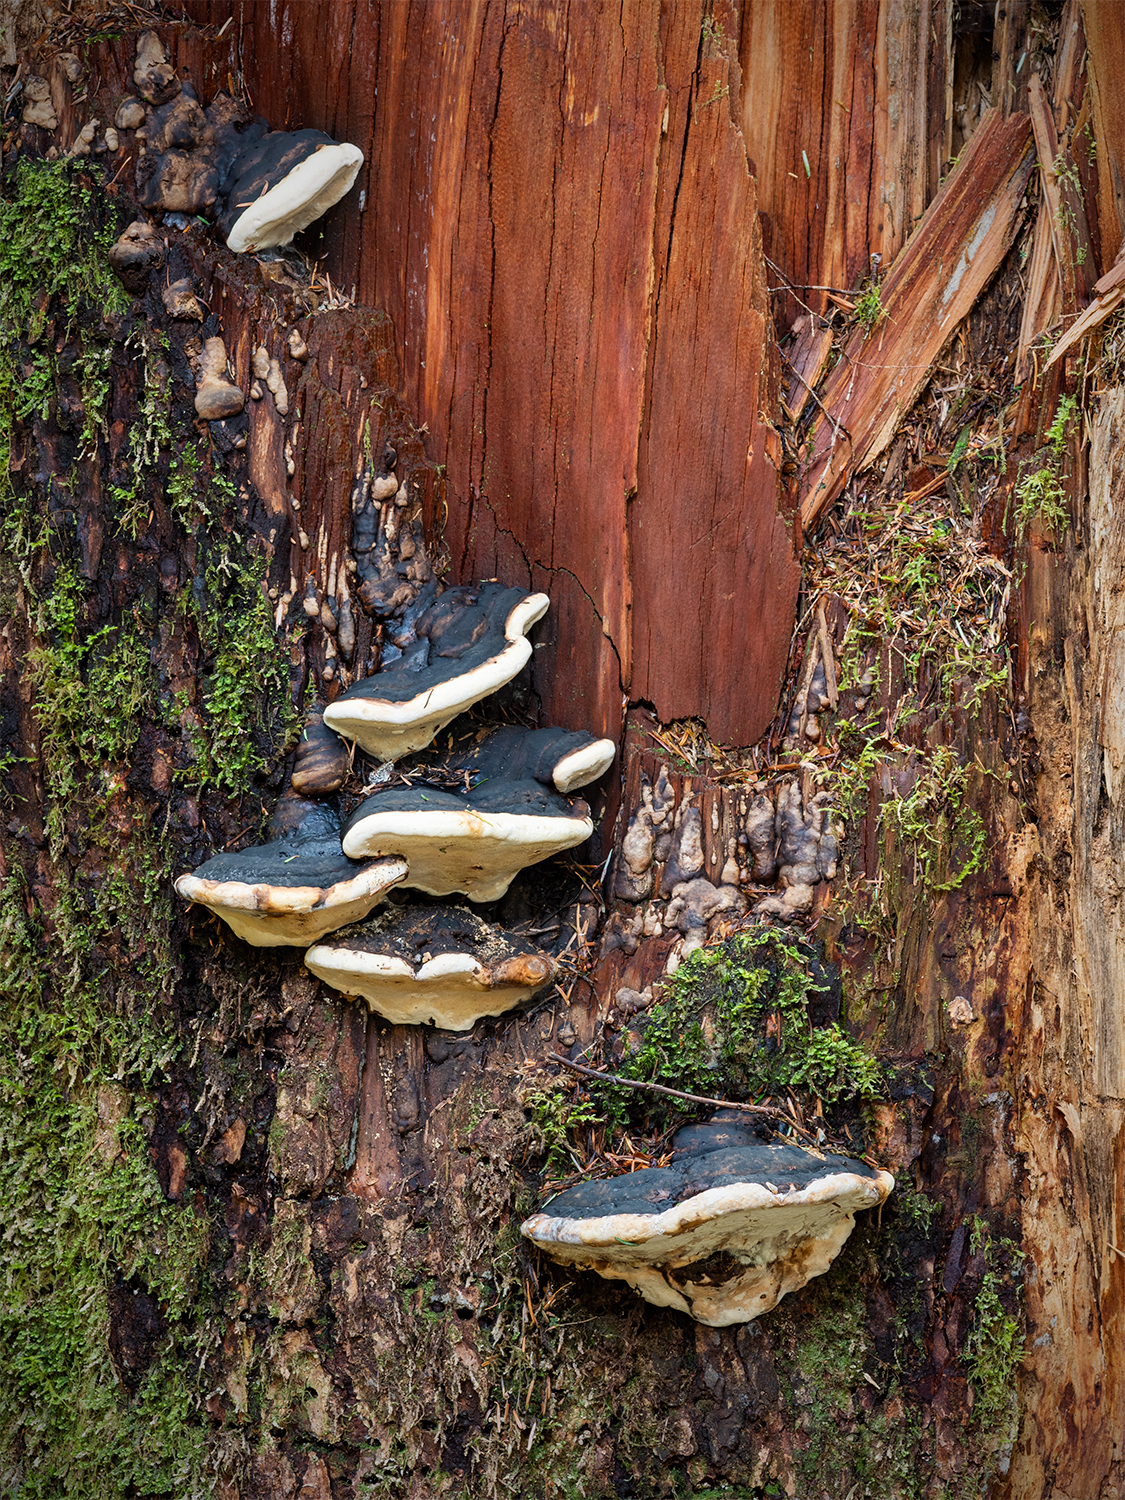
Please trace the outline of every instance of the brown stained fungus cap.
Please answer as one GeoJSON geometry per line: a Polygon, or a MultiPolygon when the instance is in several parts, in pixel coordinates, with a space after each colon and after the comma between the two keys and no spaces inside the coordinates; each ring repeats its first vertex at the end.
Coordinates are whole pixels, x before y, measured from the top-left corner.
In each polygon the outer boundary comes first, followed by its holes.
{"type": "Polygon", "coordinates": [[[687,1127],[676,1134],[672,1165],[579,1185],[562,1194],[522,1224],[522,1233],[552,1259],[625,1281],[652,1304],[675,1308],[714,1328],[748,1321],[770,1311],[782,1297],[826,1271],[853,1229],[855,1212],[881,1205],[895,1186],[890,1173],[846,1157],[817,1155],[790,1142],[759,1140],[734,1111],[722,1111],[706,1125],[687,1127]]]}
{"type": "Polygon", "coordinates": [[[229,249],[238,252],[256,252],[289,244],[295,235],[311,224],[350,191],[364,159],[362,151],[354,145],[336,142],[322,131],[305,129],[294,132],[270,132],[237,156],[224,181],[225,209],[218,222],[229,249]]]}
{"type": "Polygon", "coordinates": [[[344,738],[356,741],[365,752],[385,763],[429,746],[435,735],[457,715],[512,680],[528,662],[533,650],[525,634],[549,607],[549,597],[491,583],[447,589],[415,622],[413,643],[375,674],[356,683],[325,709],[324,722],[344,738]]]}
{"type": "Polygon", "coordinates": [[[179,896],[209,907],[240,937],[255,946],[303,946],[343,926],[362,920],[393,886],[405,879],[407,868],[401,857],[359,862],[347,858],[341,850],[336,816],[326,809],[314,808],[297,829],[270,843],[241,852],[218,854],[191,874],[181,875],[174,884],[179,896]]]}
{"type": "Polygon", "coordinates": [[[467,1031],[480,1017],[500,1015],[553,982],[557,968],[552,959],[512,935],[490,926],[465,908],[432,907],[387,908],[369,920],[309,949],[304,964],[328,985],[348,996],[365,999],[369,1009],[393,1024],[430,1024],[446,1030],[467,1031]]]}
{"type": "Polygon", "coordinates": [[[343,851],[354,858],[394,854],[405,858],[409,868],[406,884],[438,897],[459,891],[478,903],[501,898],[518,871],[586,841],[594,829],[585,803],[572,804],[534,781],[511,781],[495,778],[463,795],[423,785],[385,790],[364,800],[343,826],[343,851]]]}

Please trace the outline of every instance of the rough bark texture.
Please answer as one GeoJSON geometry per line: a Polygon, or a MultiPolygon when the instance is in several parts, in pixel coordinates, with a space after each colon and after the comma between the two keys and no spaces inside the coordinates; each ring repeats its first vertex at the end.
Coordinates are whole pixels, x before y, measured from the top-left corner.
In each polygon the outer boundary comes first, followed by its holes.
{"type": "MultiPolygon", "coordinates": [[[[160,36],[205,99],[229,78],[274,125],[319,125],[364,147],[364,175],[323,228],[324,267],[312,282],[225,252],[199,227],[168,233],[168,263],[124,309],[64,297],[64,257],[45,236],[45,287],[10,333],[18,379],[0,388],[7,442],[0,659],[5,757],[0,896],[5,1274],[4,1482],[12,1492],[346,1500],[361,1496],[769,1494],[1115,1500],[1124,1486],[1125,947],[1117,880],[1124,803],[1125,402],[1118,334],[1106,333],[1097,390],[1074,384],[1089,421],[1050,438],[1075,362],[1014,393],[1011,375],[1024,298],[1019,250],[1039,257],[1029,344],[1050,324],[1049,252],[1070,314],[1121,241],[1118,9],[1084,3],[1100,198],[1078,197],[1089,238],[1064,239],[1050,209],[1032,227],[1030,73],[1080,78],[1076,32],[1054,33],[1027,5],[865,4],[624,6],[196,3],[160,36]],[[491,915],[531,924],[583,971],[539,1004],[461,1036],[379,1024],[316,984],[294,953],[254,951],[168,899],[168,876],[258,834],[287,780],[295,710],[374,667],[383,637],[354,584],[352,487],[390,443],[404,490],[396,556],[548,589],[553,600],[533,678],[508,707],[622,737],[613,861],[528,877],[491,915]],[[515,1231],[543,1176],[542,1113],[529,1119],[551,1050],[625,1046],[632,1000],[677,961],[674,873],[702,875],[772,912],[786,900],[770,838],[759,866],[739,841],[760,798],[818,833],[816,791],[855,775],[838,880],[821,879],[798,917],[841,982],[822,1007],[885,1060],[887,1095],[815,1117],[895,1170],[900,1184],[879,1220],[860,1224],[834,1270],[750,1326],[712,1331],[529,1256],[515,1231]],[[915,290],[894,305],[897,372],[918,408],[880,386],[867,473],[842,464],[777,719],[798,584],[798,485],[817,476],[808,425],[855,393],[831,355],[871,345],[807,284],[854,291],[879,253],[890,299],[913,265],[909,237],[960,150],[965,176],[992,147],[1006,225],[951,345],[915,290]],[[835,533],[862,556],[867,511],[888,506],[905,534],[935,494],[950,537],[985,487],[979,534],[1011,583],[1012,693],[914,666],[896,603],[856,654],[835,533]],[[195,421],[190,366],[198,339],[221,335],[244,392],[256,349],[279,361],[289,410],[268,390],[231,424],[195,421]],[[809,383],[780,404],[762,238],[780,284],[812,303],[788,352],[809,383]],[[925,834],[895,819],[941,750],[963,776],[933,810],[941,857],[924,879],[925,834]],[[622,845],[664,768],[667,836],[634,880],[622,845]],[[1019,512],[1018,483],[1051,467],[1070,517],[1019,512]],[[206,307],[203,327],[167,315],[161,286],[184,274],[206,307]],[[857,758],[864,711],[877,769],[857,758]]],[[[7,121],[4,170],[70,144],[92,111],[105,122],[131,87],[135,39],[68,16],[27,60],[47,80],[58,131],[7,121]]],[[[112,238],[132,216],[128,137],[103,173],[67,168],[68,200],[112,238]]],[[[1053,130],[1074,157],[1086,105],[1055,94],[1053,130]]],[[[961,255],[980,219],[969,204],[928,242],[961,255]]],[[[886,590],[898,555],[872,557],[870,591],[886,590]]],[[[798,304],[775,297],[783,330],[798,304]]]]}

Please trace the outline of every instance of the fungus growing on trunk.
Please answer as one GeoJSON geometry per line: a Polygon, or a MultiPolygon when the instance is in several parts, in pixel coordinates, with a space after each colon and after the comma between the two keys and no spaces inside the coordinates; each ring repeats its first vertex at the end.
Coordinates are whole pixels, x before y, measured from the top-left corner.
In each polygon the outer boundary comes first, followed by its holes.
{"type": "Polygon", "coordinates": [[[591,733],[548,727],[532,730],[515,725],[474,730],[468,742],[457,745],[441,758],[441,765],[452,770],[465,770],[484,778],[501,777],[514,780],[534,779],[564,794],[593,782],[608,769],[616,753],[614,741],[596,738],[591,733]]]}
{"type": "Polygon", "coordinates": [[[512,781],[496,778],[463,795],[422,785],[390,789],[371,796],[358,807],[343,826],[343,849],[352,858],[400,855],[409,863],[408,885],[437,896],[459,892],[480,903],[501,898],[517,872],[587,840],[594,828],[585,803],[570,803],[534,781],[512,781]]]}
{"type": "Polygon", "coordinates": [[[144,292],[151,271],[163,265],[165,257],[164,245],[151,224],[144,220],[136,220],[129,224],[109,251],[108,256],[111,265],[126,289],[136,296],[144,292]]]}
{"type": "Polygon", "coordinates": [[[337,790],[347,774],[351,760],[348,748],[339,736],[325,726],[322,714],[311,714],[308,719],[296,748],[291,782],[294,790],[308,796],[326,795],[337,790]]]}
{"type": "Polygon", "coordinates": [[[771,1310],[784,1295],[826,1271],[853,1229],[855,1212],[882,1204],[895,1185],[891,1174],[847,1157],[822,1157],[791,1143],[758,1139],[735,1111],[721,1111],[706,1125],[687,1127],[676,1134],[672,1165],[582,1184],[560,1195],[521,1225],[523,1234],[554,1260],[626,1281],[650,1303],[686,1311],[697,1321],[715,1327],[749,1321],[771,1310]]]}
{"type": "Polygon", "coordinates": [[[227,353],[221,336],[206,339],[200,356],[194,405],[198,415],[208,420],[220,420],[240,414],[245,404],[244,393],[227,378],[227,353]]]}
{"type": "Polygon", "coordinates": [[[445,590],[416,620],[413,641],[378,672],[356,683],[325,709],[324,722],[344,738],[356,740],[363,750],[384,763],[428,746],[439,731],[455,717],[514,678],[531,657],[532,647],[525,634],[550,606],[547,596],[489,583],[445,590]]]}
{"type": "Polygon", "coordinates": [[[313,808],[297,829],[267,844],[240,852],[215,855],[192,874],[181,875],[174,884],[179,896],[212,909],[239,936],[255,946],[305,945],[334,930],[363,919],[390,888],[406,878],[407,866],[401,858],[386,858],[360,863],[345,856],[340,847],[338,821],[327,809],[313,808]]]}
{"type": "Polygon", "coordinates": [[[467,1031],[480,1017],[500,1015],[551,983],[557,970],[553,960],[520,939],[491,926],[461,907],[390,908],[364,923],[308,949],[304,964],[328,985],[351,998],[363,998],[371,1010],[394,1024],[429,1024],[451,1031],[467,1031]]]}
{"type": "Polygon", "coordinates": [[[306,128],[295,132],[271,132],[241,152],[230,168],[224,182],[226,206],[218,224],[229,248],[235,252],[258,251],[286,245],[345,195],[352,186],[364,159],[362,151],[354,145],[336,142],[322,131],[306,128]]]}

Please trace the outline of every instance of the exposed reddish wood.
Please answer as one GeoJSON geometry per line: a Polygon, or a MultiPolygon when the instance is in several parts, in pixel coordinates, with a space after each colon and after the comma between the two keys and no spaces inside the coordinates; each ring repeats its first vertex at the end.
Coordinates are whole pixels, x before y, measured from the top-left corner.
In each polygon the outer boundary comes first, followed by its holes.
{"type": "Polygon", "coordinates": [[[1030,346],[1053,325],[1059,314],[1059,280],[1052,239],[1050,210],[1044,197],[1040,204],[1033,239],[1027,278],[1027,294],[1023,304],[1014,378],[1018,381],[1024,381],[1028,374],[1030,346]]]}
{"type": "Polygon", "coordinates": [[[822,397],[827,413],[816,428],[814,457],[806,476],[801,512],[804,526],[809,528],[829,509],[849,476],[881,453],[927,378],[930,367],[1001,262],[1013,240],[1032,163],[1029,121],[1023,114],[1004,117],[994,109],[983,118],[960,161],[881,286],[883,318],[871,333],[858,328],[826,383],[822,397]]]}
{"type": "Polygon", "coordinates": [[[763,416],[775,402],[761,357],[769,321],[752,178],[729,109],[739,90],[738,69],[717,44],[705,42],[701,57],[682,5],[670,14],[664,63],[668,124],[656,203],[654,313],[649,341],[649,366],[636,495],[630,502],[628,540],[633,580],[633,668],[631,698],[652,703],[663,720],[701,714],[717,740],[741,743],[757,738],[771,718],[788,649],[788,634],[760,628],[764,615],[775,610],[791,621],[799,578],[792,533],[777,509],[777,470],[767,454],[768,427],[763,416]]]}
{"type": "MultiPolygon", "coordinates": [[[[759,194],[766,251],[795,285],[854,286],[871,271],[870,255],[879,254],[885,267],[897,255],[936,188],[945,163],[931,127],[933,115],[944,118],[950,6],[943,0],[910,0],[906,4],[875,0],[792,0],[792,4],[745,4],[739,50],[745,81],[741,123],[759,194]]],[[[811,289],[806,297],[813,309],[824,310],[824,293],[811,289]]],[[[791,303],[785,320],[799,312],[791,303]]]]}
{"type": "Polygon", "coordinates": [[[833,345],[832,329],[809,312],[802,316],[797,326],[797,336],[793,346],[782,352],[791,374],[786,399],[789,415],[794,422],[799,420],[822,374],[833,345]]]}
{"type": "Polygon", "coordinates": [[[447,472],[449,544],[454,578],[498,574],[548,590],[554,604],[536,660],[536,688],[552,721],[617,733],[624,695],[653,702],[663,717],[701,714],[724,739],[751,742],[772,715],[798,575],[761,423],[769,335],[754,191],[738,126],[739,80],[733,40],[715,31],[701,52],[704,8],[695,0],[662,10],[653,0],[623,9],[620,25],[602,25],[592,12],[530,7],[382,4],[343,0],[316,6],[195,0],[193,15],[233,25],[210,53],[186,37],[177,58],[193,60],[204,88],[252,55],[254,106],[277,124],[299,120],[360,144],[368,159],[354,191],[326,223],[325,239],[331,276],[395,321],[407,400],[429,431],[428,452],[447,472]],[[684,610],[673,616],[656,588],[673,562],[684,610]],[[711,554],[730,558],[729,577],[711,567],[711,554]],[[698,344],[698,309],[709,308],[705,339],[698,344]],[[705,254],[691,237],[706,227],[705,254]]]}
{"type": "Polygon", "coordinates": [[[1044,202],[1047,208],[1055,261],[1058,272],[1061,303],[1064,316],[1080,310],[1088,300],[1094,265],[1082,196],[1068,176],[1074,171],[1073,157],[1061,144],[1056,131],[1054,113],[1039,78],[1036,74],[1029,84],[1029,108],[1038,157],[1044,202]]]}
{"type": "Polygon", "coordinates": [[[1125,99],[1120,82],[1125,75],[1125,8],[1116,0],[1081,0],[1089,54],[1090,80],[1094,104],[1095,133],[1098,144],[1097,167],[1099,186],[1098,209],[1101,228],[1103,265],[1108,265],[1116,259],[1125,229],[1125,99]]]}
{"type": "Polygon", "coordinates": [[[1047,362],[1047,368],[1054,364],[1082,339],[1093,332],[1110,317],[1125,300],[1125,260],[1120,260],[1095,285],[1095,299],[1054,347],[1047,362]]]}

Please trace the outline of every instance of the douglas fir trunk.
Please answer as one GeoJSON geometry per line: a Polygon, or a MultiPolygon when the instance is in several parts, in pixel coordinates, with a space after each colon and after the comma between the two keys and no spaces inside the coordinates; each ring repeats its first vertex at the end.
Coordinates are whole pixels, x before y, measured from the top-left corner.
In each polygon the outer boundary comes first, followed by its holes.
{"type": "MultiPolygon", "coordinates": [[[[634,0],[620,8],[463,0],[188,0],[183,11],[10,0],[0,21],[4,96],[0,255],[0,1286],[0,1471],[5,1494],[351,1500],[364,1496],[902,1497],[1112,1500],[1125,1487],[1125,933],[1119,873],[1125,803],[1125,274],[1124,22],[1117,3],[1011,0],[634,0]],[[298,946],[254,947],[172,890],[175,876],[265,842],[304,795],[346,817],[373,786],[434,786],[432,764],[342,751],[320,720],[343,693],[410,648],[422,603],[486,579],[551,598],[525,670],[469,721],[586,730],[615,744],[614,768],[590,788],[594,837],[472,909],[547,955],[555,986],[464,1031],[388,1023],[315,978],[298,946]],[[760,1317],[715,1328],[533,1249],[519,1225],[560,1189],[670,1164],[673,1127],[714,1111],[589,1073],[757,1107],[758,1134],[894,1173],[895,1191],[857,1224],[835,1263],[760,1317]],[[236,254],[213,225],[214,193],[172,210],[152,183],[205,180],[215,121],[257,114],[278,132],[315,128],[364,152],[354,188],[286,250],[236,254]]],[[[746,1268],[717,1254],[697,1272],[713,1289],[746,1268]]]]}

